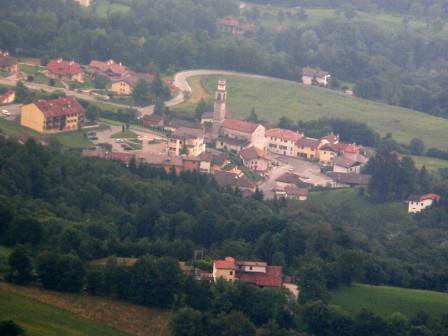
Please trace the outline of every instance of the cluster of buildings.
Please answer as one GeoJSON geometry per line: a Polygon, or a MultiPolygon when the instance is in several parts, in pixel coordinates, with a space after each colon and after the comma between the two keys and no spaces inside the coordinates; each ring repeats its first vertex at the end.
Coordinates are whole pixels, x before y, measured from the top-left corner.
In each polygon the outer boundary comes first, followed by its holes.
{"type": "Polygon", "coordinates": [[[233,16],[226,16],[228,17],[218,19],[216,22],[217,29],[221,32],[231,34],[235,36],[239,36],[242,35],[247,32],[251,32],[256,30],[256,26],[254,24],[246,23],[241,21],[237,18],[233,16]]]}
{"type": "Polygon", "coordinates": [[[14,58],[15,57],[10,56],[9,52],[0,50],[0,71],[5,72],[11,74],[17,74],[18,72],[18,59],[14,58]]]}

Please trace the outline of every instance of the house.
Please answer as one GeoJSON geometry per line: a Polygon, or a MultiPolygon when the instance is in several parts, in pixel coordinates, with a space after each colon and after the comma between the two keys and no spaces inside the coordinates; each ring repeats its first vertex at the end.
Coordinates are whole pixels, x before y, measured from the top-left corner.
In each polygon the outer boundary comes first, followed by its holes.
{"type": "Polygon", "coordinates": [[[241,22],[236,18],[232,16],[228,16],[228,17],[218,19],[216,22],[216,26],[220,32],[229,33],[235,36],[238,36],[243,34],[247,32],[254,31],[256,28],[256,26],[252,24],[241,22]]]}
{"type": "Polygon", "coordinates": [[[220,136],[217,141],[217,149],[229,149],[230,146],[242,147],[243,143],[245,143],[249,146],[253,146],[260,149],[264,150],[265,146],[265,127],[260,124],[250,122],[242,120],[234,119],[225,119],[222,125],[220,132],[220,136]],[[239,142],[238,144],[231,140],[236,140],[239,142]]]}
{"type": "Polygon", "coordinates": [[[267,156],[262,150],[252,146],[241,150],[240,153],[240,158],[242,159],[244,166],[254,171],[263,173],[269,170],[271,161],[267,156]]]}
{"type": "Polygon", "coordinates": [[[144,115],[142,118],[142,122],[145,127],[147,127],[159,129],[163,129],[164,125],[164,120],[163,116],[160,116],[152,114],[153,115],[144,115]]]}
{"type": "Polygon", "coordinates": [[[206,112],[202,114],[201,119],[201,124],[210,123],[210,124],[213,123],[214,117],[214,112],[206,112]]]}
{"type": "Polygon", "coordinates": [[[333,159],[339,155],[339,148],[333,144],[329,143],[322,145],[318,150],[319,163],[325,166],[331,166],[333,163],[333,159]]]}
{"type": "Polygon", "coordinates": [[[217,171],[223,170],[223,167],[230,163],[227,154],[222,152],[211,149],[208,149],[199,155],[200,163],[200,172],[205,173],[209,173],[213,174],[217,171]]]}
{"type": "Polygon", "coordinates": [[[71,97],[60,97],[60,98],[49,100],[40,99],[30,104],[22,106],[21,111],[21,125],[32,129],[41,133],[53,133],[78,130],[83,126],[85,115],[85,110],[77,100],[71,97]]]}
{"type": "Polygon", "coordinates": [[[111,84],[109,90],[110,91],[119,95],[131,95],[139,80],[136,76],[131,75],[123,77],[111,78],[111,84]]]}
{"type": "Polygon", "coordinates": [[[18,60],[15,58],[10,56],[8,52],[2,51],[0,49],[0,70],[11,74],[17,74],[18,72],[18,60]]]}
{"type": "Polygon", "coordinates": [[[368,162],[367,152],[364,149],[364,148],[353,143],[353,144],[338,143],[336,146],[339,150],[340,155],[351,160],[360,162],[360,163],[364,165],[368,162]]]}
{"type": "Polygon", "coordinates": [[[319,68],[304,67],[303,69],[302,67],[302,83],[305,85],[317,85],[324,86],[324,87],[328,86],[331,76],[328,72],[324,71],[323,71],[319,68]]]}
{"type": "Polygon", "coordinates": [[[105,62],[96,60],[92,60],[88,66],[89,72],[96,74],[99,73],[108,77],[113,78],[125,77],[129,72],[128,68],[121,63],[117,63],[111,59],[105,62]]]}
{"type": "Polygon", "coordinates": [[[295,147],[297,157],[299,157],[310,160],[314,160],[318,159],[318,149],[320,145],[320,140],[318,139],[306,137],[303,137],[296,141],[296,149],[295,147]]]}
{"type": "Polygon", "coordinates": [[[309,192],[308,188],[300,188],[295,185],[287,185],[283,188],[275,189],[275,195],[280,198],[282,197],[288,199],[292,199],[302,201],[308,200],[307,199],[309,192]]]}
{"type": "Polygon", "coordinates": [[[270,129],[265,132],[266,142],[266,146],[267,150],[273,153],[289,156],[296,157],[296,142],[305,136],[304,135],[287,129],[275,128],[274,129],[270,129]]]}
{"type": "Polygon", "coordinates": [[[353,173],[347,173],[331,172],[330,171],[329,176],[333,181],[333,187],[345,187],[364,186],[368,186],[370,182],[372,176],[368,175],[353,173]]]}
{"type": "Polygon", "coordinates": [[[184,127],[180,127],[173,132],[169,137],[168,144],[168,153],[171,155],[178,156],[184,154],[190,156],[197,156],[205,151],[204,132],[202,129],[190,128],[184,127]]]}
{"type": "Polygon", "coordinates": [[[256,184],[248,179],[245,175],[238,174],[230,172],[222,171],[216,171],[214,175],[215,179],[219,185],[224,187],[227,186],[235,189],[237,188],[242,191],[246,191],[251,193],[255,192],[256,188],[256,184]]]}
{"type": "Polygon", "coordinates": [[[342,156],[338,156],[338,157],[333,158],[333,172],[340,173],[354,173],[358,174],[361,172],[361,168],[362,164],[361,163],[342,156]]]}
{"type": "Polygon", "coordinates": [[[415,213],[419,213],[428,208],[432,206],[436,203],[440,202],[441,197],[438,195],[433,193],[429,193],[419,197],[417,196],[411,196],[407,202],[408,204],[408,213],[415,214],[415,213]]]}
{"type": "Polygon", "coordinates": [[[82,69],[80,65],[73,61],[67,61],[60,58],[58,59],[50,60],[47,66],[48,72],[48,77],[55,79],[71,81],[75,81],[80,83],[84,83],[84,74],[82,69]]]}
{"type": "Polygon", "coordinates": [[[322,145],[329,144],[338,144],[340,139],[339,135],[335,135],[332,131],[331,133],[321,138],[320,137],[320,141],[322,145]]]}
{"type": "Polygon", "coordinates": [[[0,95],[0,104],[10,104],[14,102],[15,100],[15,91],[13,90],[9,90],[4,93],[5,94],[0,95]]]}
{"type": "Polygon", "coordinates": [[[275,190],[276,189],[277,190],[284,191],[286,187],[295,186],[301,188],[305,188],[307,189],[313,185],[310,184],[302,181],[299,175],[290,172],[286,172],[275,180],[276,184],[275,190]]]}

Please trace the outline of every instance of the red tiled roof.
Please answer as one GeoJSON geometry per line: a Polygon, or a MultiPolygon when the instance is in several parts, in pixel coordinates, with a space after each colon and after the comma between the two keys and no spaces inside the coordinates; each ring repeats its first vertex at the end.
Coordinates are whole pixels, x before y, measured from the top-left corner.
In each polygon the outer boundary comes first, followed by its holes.
{"type": "Polygon", "coordinates": [[[318,147],[320,143],[320,140],[318,139],[304,137],[296,141],[296,145],[300,147],[307,147],[312,148],[314,149],[318,147]]]}
{"type": "Polygon", "coordinates": [[[293,131],[287,129],[277,128],[273,128],[275,129],[270,129],[266,131],[266,137],[273,137],[277,138],[284,139],[295,142],[304,137],[303,136],[303,135],[293,131]]]}
{"type": "Polygon", "coordinates": [[[266,273],[256,272],[237,272],[237,277],[240,281],[254,284],[258,286],[269,287],[282,287],[282,266],[266,266],[266,273]]]}
{"type": "Polygon", "coordinates": [[[84,114],[85,110],[77,100],[71,97],[60,97],[60,98],[49,100],[40,99],[35,102],[34,103],[43,114],[47,117],[51,117],[67,115],[75,113],[78,114],[84,114]]]}
{"type": "Polygon", "coordinates": [[[110,72],[115,75],[121,75],[125,74],[128,70],[126,66],[124,66],[120,63],[116,63],[115,61],[111,60],[109,60],[105,62],[96,60],[92,60],[89,65],[89,69],[90,68],[97,71],[104,72],[110,72]]]}
{"type": "Polygon", "coordinates": [[[227,257],[223,260],[214,260],[214,267],[217,269],[229,269],[236,270],[236,266],[235,259],[231,257],[227,257]]]}
{"type": "Polygon", "coordinates": [[[68,61],[60,59],[55,59],[57,60],[52,60],[48,63],[47,67],[50,73],[51,73],[63,76],[70,75],[75,75],[83,72],[82,71],[81,66],[77,63],[76,62],[68,61]]]}
{"type": "Polygon", "coordinates": [[[321,138],[321,142],[322,140],[326,140],[331,144],[335,144],[339,142],[339,136],[334,134],[335,133],[331,133],[321,138]]]}
{"type": "Polygon", "coordinates": [[[223,127],[245,133],[253,133],[259,125],[259,124],[254,123],[237,119],[225,119],[224,124],[223,122],[223,127]]]}
{"type": "Polygon", "coordinates": [[[439,202],[441,197],[437,194],[433,193],[430,193],[423,195],[420,197],[420,201],[429,200],[427,199],[432,200],[438,202],[439,202]]]}
{"type": "Polygon", "coordinates": [[[252,146],[253,147],[246,148],[241,150],[240,154],[241,158],[245,161],[248,161],[264,157],[264,154],[262,150],[254,147],[252,146]]]}
{"type": "Polygon", "coordinates": [[[360,150],[360,146],[355,145],[357,144],[352,144],[340,143],[339,144],[335,144],[336,148],[338,148],[339,151],[346,153],[350,153],[355,154],[359,152],[360,150]]]}
{"type": "Polygon", "coordinates": [[[324,150],[331,151],[338,153],[339,152],[339,148],[334,144],[329,143],[327,144],[326,144],[320,147],[320,150],[324,150]]]}

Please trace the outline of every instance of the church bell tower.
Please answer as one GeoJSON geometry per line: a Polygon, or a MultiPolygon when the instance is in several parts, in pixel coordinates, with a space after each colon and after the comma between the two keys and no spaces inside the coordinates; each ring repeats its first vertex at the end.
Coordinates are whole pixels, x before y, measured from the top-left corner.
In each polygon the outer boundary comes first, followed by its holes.
{"type": "Polygon", "coordinates": [[[226,100],[227,96],[226,87],[226,80],[218,80],[217,90],[215,95],[215,99],[213,115],[213,137],[216,138],[218,137],[221,126],[225,119],[226,115],[226,100]]]}

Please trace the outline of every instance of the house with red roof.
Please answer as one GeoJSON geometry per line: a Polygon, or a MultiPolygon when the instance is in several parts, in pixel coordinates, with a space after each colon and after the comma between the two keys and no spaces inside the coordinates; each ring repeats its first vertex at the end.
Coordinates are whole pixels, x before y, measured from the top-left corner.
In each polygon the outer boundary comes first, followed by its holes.
{"type": "Polygon", "coordinates": [[[94,73],[95,74],[99,73],[106,76],[111,77],[122,77],[128,74],[128,68],[121,63],[117,63],[111,59],[106,61],[92,60],[90,63],[88,68],[90,73],[94,73]]]}
{"type": "Polygon", "coordinates": [[[249,147],[241,150],[240,153],[240,157],[242,160],[244,166],[256,172],[263,173],[267,172],[271,167],[272,159],[270,159],[264,151],[255,147],[249,147]]]}
{"type": "Polygon", "coordinates": [[[296,132],[287,129],[277,128],[267,130],[265,134],[266,138],[266,144],[267,150],[273,153],[287,156],[296,157],[296,142],[305,136],[304,134],[296,132]]]}
{"type": "Polygon", "coordinates": [[[71,81],[75,81],[80,83],[84,83],[84,74],[83,70],[79,64],[73,61],[63,60],[62,58],[50,60],[47,66],[48,73],[48,77],[55,79],[71,81]]]}
{"type": "Polygon", "coordinates": [[[216,145],[217,149],[235,150],[238,152],[245,147],[252,146],[264,150],[265,146],[265,127],[260,124],[237,119],[225,119],[220,130],[220,135],[217,140],[216,145]]]}
{"type": "Polygon", "coordinates": [[[435,204],[439,203],[441,198],[440,195],[433,193],[429,193],[421,196],[411,196],[407,202],[408,204],[408,213],[414,214],[419,213],[435,204]]]}
{"type": "Polygon", "coordinates": [[[303,137],[296,141],[296,149],[297,157],[299,157],[310,160],[314,160],[318,159],[318,150],[320,146],[321,143],[319,139],[312,138],[308,137],[303,137]]]}
{"type": "Polygon", "coordinates": [[[21,125],[32,129],[41,133],[54,133],[77,130],[81,128],[84,122],[85,110],[81,104],[74,98],[70,97],[62,97],[50,100],[40,99],[30,104],[22,106],[21,111],[21,125]]]}

